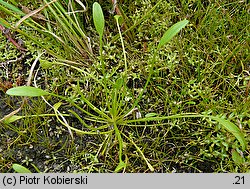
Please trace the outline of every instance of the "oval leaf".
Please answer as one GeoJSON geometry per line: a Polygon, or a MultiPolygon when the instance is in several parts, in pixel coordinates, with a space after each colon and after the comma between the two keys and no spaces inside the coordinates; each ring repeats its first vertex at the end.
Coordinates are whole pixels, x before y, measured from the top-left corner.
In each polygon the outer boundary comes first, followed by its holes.
{"type": "Polygon", "coordinates": [[[121,89],[124,84],[124,79],[122,78],[118,78],[116,81],[115,85],[115,89],[118,91],[121,89]]]}
{"type": "Polygon", "coordinates": [[[50,94],[49,93],[41,89],[33,87],[27,86],[20,86],[18,87],[12,88],[6,91],[6,94],[13,96],[20,96],[35,97],[42,96],[50,94]]]}
{"type": "Polygon", "coordinates": [[[19,164],[13,164],[12,167],[17,173],[31,173],[31,171],[25,167],[19,164]]]}
{"type": "Polygon", "coordinates": [[[183,20],[179,22],[178,22],[172,26],[165,32],[160,41],[157,48],[158,50],[164,45],[170,41],[179,31],[187,25],[189,21],[187,20],[183,20]]]}
{"type": "Polygon", "coordinates": [[[145,118],[154,117],[159,115],[156,113],[149,113],[145,115],[145,118]]]}
{"type": "Polygon", "coordinates": [[[100,38],[102,38],[104,30],[104,17],[102,9],[99,3],[95,2],[93,5],[93,18],[95,27],[97,31],[100,36],[100,38]]]}
{"type": "Polygon", "coordinates": [[[18,116],[14,115],[10,117],[9,117],[6,119],[4,119],[4,123],[6,123],[6,124],[14,122],[25,117],[26,116],[18,116]]]}

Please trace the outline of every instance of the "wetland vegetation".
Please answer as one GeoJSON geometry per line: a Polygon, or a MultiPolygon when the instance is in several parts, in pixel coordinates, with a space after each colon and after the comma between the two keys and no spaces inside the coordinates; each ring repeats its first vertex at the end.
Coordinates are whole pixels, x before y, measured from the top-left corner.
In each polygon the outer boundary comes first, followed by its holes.
{"type": "Polygon", "coordinates": [[[18,167],[22,165],[32,172],[67,172],[71,173],[86,172],[126,172],[131,173],[154,172],[170,173],[181,172],[196,173],[207,172],[250,172],[249,136],[250,132],[250,96],[249,31],[249,6],[246,0],[238,1],[147,0],[94,1],[64,0],[44,0],[36,1],[0,0],[0,141],[0,172],[29,171],[18,167]]]}

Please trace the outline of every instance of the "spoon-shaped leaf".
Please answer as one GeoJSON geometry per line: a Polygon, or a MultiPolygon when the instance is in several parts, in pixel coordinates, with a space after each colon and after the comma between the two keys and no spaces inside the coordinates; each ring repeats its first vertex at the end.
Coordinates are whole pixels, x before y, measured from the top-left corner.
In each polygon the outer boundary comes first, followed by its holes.
{"type": "Polygon", "coordinates": [[[187,20],[183,20],[179,22],[178,22],[172,26],[165,32],[160,41],[157,48],[158,50],[164,45],[170,41],[179,31],[187,25],[189,21],[187,20]]]}
{"type": "Polygon", "coordinates": [[[18,86],[20,87],[15,87],[10,89],[6,91],[6,94],[13,96],[20,96],[35,97],[42,96],[50,94],[49,93],[41,89],[33,87],[27,86],[18,86]]]}
{"type": "Polygon", "coordinates": [[[100,38],[102,38],[104,30],[104,17],[102,9],[99,3],[95,2],[93,5],[93,18],[95,27],[97,31],[100,36],[100,38]]]}
{"type": "Polygon", "coordinates": [[[25,167],[19,164],[13,164],[12,167],[17,173],[31,173],[31,171],[25,167]]]}
{"type": "Polygon", "coordinates": [[[5,122],[3,123],[11,123],[16,121],[25,117],[26,116],[18,116],[14,115],[10,117],[9,117],[3,121],[5,122]]]}

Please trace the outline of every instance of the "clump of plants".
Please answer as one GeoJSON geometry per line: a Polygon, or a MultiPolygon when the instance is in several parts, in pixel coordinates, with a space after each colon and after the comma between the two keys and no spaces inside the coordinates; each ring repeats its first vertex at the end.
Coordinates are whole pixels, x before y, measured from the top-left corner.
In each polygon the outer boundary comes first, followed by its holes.
{"type": "MultiPolygon", "coordinates": [[[[142,149],[134,142],[132,135],[127,130],[127,128],[134,127],[151,127],[164,126],[164,121],[169,119],[192,118],[205,119],[209,121],[214,121],[219,124],[236,138],[240,144],[242,152],[246,150],[247,144],[243,133],[236,125],[225,118],[220,116],[213,116],[206,114],[200,114],[193,112],[189,112],[181,114],[167,115],[161,115],[157,112],[153,112],[146,114],[143,118],[138,109],[138,105],[141,101],[144,93],[147,89],[152,79],[158,55],[162,47],[166,44],[182,29],[188,24],[189,20],[183,20],[170,27],[164,34],[157,45],[155,45],[153,53],[148,61],[148,75],[142,90],[134,96],[131,91],[127,86],[128,78],[128,70],[129,66],[127,63],[126,51],[120,27],[120,21],[121,17],[117,14],[114,18],[116,22],[123,52],[123,64],[121,73],[116,69],[109,72],[106,68],[106,64],[103,52],[103,42],[105,27],[105,22],[103,12],[101,7],[96,1],[93,5],[93,19],[96,30],[99,36],[99,62],[95,63],[101,65],[101,75],[95,75],[75,66],[54,61],[54,65],[63,65],[82,73],[99,85],[102,105],[100,106],[90,101],[82,89],[84,84],[79,77],[73,88],[78,98],[73,98],[47,91],[37,87],[36,83],[34,82],[35,87],[27,86],[16,87],[9,89],[6,93],[13,96],[36,97],[41,97],[47,104],[53,108],[55,116],[59,122],[67,128],[73,138],[73,132],[82,135],[103,135],[105,138],[99,148],[95,158],[107,150],[112,142],[117,145],[118,162],[114,172],[125,171],[129,160],[129,156],[126,152],[126,141],[134,146],[137,152],[147,165],[150,171],[155,171],[149,160],[144,154],[142,149]],[[82,129],[73,127],[66,119],[70,116],[74,116],[82,126],[82,129]],[[72,108],[68,109],[68,114],[62,114],[59,109],[62,108],[62,101],[69,103],[72,108]],[[46,100],[45,96],[50,97],[54,97],[60,101],[52,105],[46,100]],[[130,116],[133,114],[137,115],[134,117],[130,116]],[[158,124],[154,123],[161,122],[158,124]]],[[[244,161],[240,153],[235,150],[232,154],[233,158],[236,162],[240,162],[244,161]]],[[[13,115],[5,120],[7,124],[23,118],[24,116],[13,115]]],[[[28,115],[31,116],[40,116],[38,115],[28,115]]]]}

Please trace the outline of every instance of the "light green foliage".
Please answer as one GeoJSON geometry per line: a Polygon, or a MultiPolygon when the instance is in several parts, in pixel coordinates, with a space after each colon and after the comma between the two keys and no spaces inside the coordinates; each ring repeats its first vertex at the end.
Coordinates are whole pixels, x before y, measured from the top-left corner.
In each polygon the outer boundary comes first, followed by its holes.
{"type": "MultiPolygon", "coordinates": [[[[17,15],[23,15],[21,16],[25,15],[20,9],[15,6],[13,6],[13,5],[8,3],[8,2],[1,0],[0,0],[0,4],[6,7],[15,13],[19,14],[17,15]]],[[[4,9],[4,7],[0,7],[3,9],[4,9]]]]}
{"type": "Polygon", "coordinates": [[[120,161],[120,162],[114,171],[114,172],[118,173],[116,172],[119,172],[126,167],[126,164],[122,161],[120,161]]]}
{"type": "Polygon", "coordinates": [[[11,123],[16,121],[25,117],[26,116],[18,116],[14,115],[4,120],[5,123],[11,123]]]}
{"type": "Polygon", "coordinates": [[[237,126],[228,120],[226,120],[222,118],[216,117],[212,117],[213,119],[217,121],[224,126],[225,130],[226,129],[236,137],[240,143],[243,150],[244,151],[246,150],[247,144],[247,143],[245,139],[243,134],[237,126]]]}
{"type": "MultiPolygon", "coordinates": [[[[19,164],[15,163],[12,165],[12,168],[18,173],[32,173],[29,169],[19,164]]],[[[36,171],[38,173],[42,172],[35,166],[35,165],[31,163],[32,166],[36,171]]]]}
{"type": "Polygon", "coordinates": [[[39,61],[42,68],[44,69],[48,69],[52,67],[53,63],[47,60],[44,60],[40,59],[39,61]]]}
{"type": "Polygon", "coordinates": [[[159,115],[156,113],[149,113],[145,115],[145,118],[153,117],[159,115]]]}
{"type": "MultiPolygon", "coordinates": [[[[122,159],[122,152],[123,142],[120,131],[118,125],[124,125],[123,120],[126,114],[121,116],[120,117],[120,113],[122,106],[120,102],[124,101],[124,92],[121,88],[125,89],[125,84],[123,78],[118,78],[113,87],[113,89],[111,89],[112,99],[110,111],[110,116],[106,114],[102,111],[97,108],[82,95],[82,100],[84,100],[89,107],[94,111],[99,114],[100,117],[97,117],[89,113],[90,112],[83,111],[91,116],[97,120],[104,121],[102,117],[107,117],[107,126],[101,128],[106,129],[110,124],[114,126],[114,130],[117,138],[119,142],[119,164],[115,171],[117,171],[125,167],[125,164],[122,159]]],[[[153,117],[158,114],[152,113],[146,115],[146,117],[138,120],[130,120],[124,123],[156,121],[175,118],[188,117],[207,117],[217,121],[221,124],[238,139],[241,144],[243,151],[246,149],[246,142],[244,136],[238,128],[234,124],[227,120],[217,117],[197,115],[178,115],[163,117],[159,116],[153,117]]],[[[24,87],[18,87],[7,90],[7,94],[11,95],[20,96],[41,96],[50,94],[42,90],[32,87],[22,86],[24,87]]],[[[165,33],[161,39],[157,49],[161,48],[164,45],[172,39],[189,21],[184,20],[184,21],[179,22],[169,29],[165,33]]],[[[95,24],[100,36],[102,35],[103,28],[97,24],[95,24]]],[[[147,163],[151,171],[155,170],[153,168],[146,159],[143,154],[142,156],[147,163]]],[[[78,116],[77,117],[82,124],[86,125],[84,121],[78,116]]],[[[97,6],[96,11],[100,12],[100,8],[98,4],[93,5],[97,6]]],[[[81,110],[84,110],[81,108],[79,108],[77,104],[71,102],[74,105],[81,110]]],[[[58,97],[68,100],[70,102],[70,100],[58,95],[58,97]]],[[[73,129],[81,133],[78,129],[73,129]]],[[[70,129],[72,129],[70,126],[66,125],[70,129]]],[[[139,150],[139,149],[136,145],[136,149],[139,150]]],[[[95,19],[99,18],[97,16],[95,19]]],[[[56,110],[60,107],[58,106],[56,110]]],[[[89,134],[94,134],[90,132],[89,134]]],[[[143,153],[140,151],[141,155],[143,153]]],[[[59,122],[63,123],[62,121],[59,122]]]]}
{"type": "Polygon", "coordinates": [[[189,21],[187,20],[183,20],[179,22],[170,27],[164,34],[160,40],[159,45],[158,43],[157,50],[158,50],[172,39],[179,31],[187,25],[189,21]]]}
{"type": "Polygon", "coordinates": [[[19,164],[13,164],[12,167],[17,173],[31,173],[31,171],[25,167],[19,164]]]}
{"type": "Polygon", "coordinates": [[[102,9],[99,3],[95,2],[93,5],[93,18],[95,27],[101,39],[102,39],[104,30],[104,23],[105,25],[104,16],[102,10],[102,9]]]}
{"type": "Polygon", "coordinates": [[[235,163],[239,165],[243,164],[244,163],[244,159],[236,150],[232,150],[232,158],[235,163]]]}
{"type": "MultiPolygon", "coordinates": [[[[46,27],[43,23],[43,20],[37,20],[30,17],[29,19],[22,21],[22,27],[18,28],[14,28],[14,23],[11,23],[10,20],[0,18],[0,23],[8,28],[19,33],[23,36],[34,43],[32,45],[38,46],[42,49],[46,49],[46,52],[57,58],[62,59],[80,60],[84,56],[88,56],[92,57],[92,50],[90,45],[89,40],[86,34],[82,23],[80,23],[80,16],[75,13],[74,7],[70,7],[73,14],[68,14],[62,2],[57,1],[47,6],[44,10],[47,21],[46,27]],[[54,21],[49,21],[51,16],[54,21]],[[42,37],[43,40],[41,40],[41,35],[42,37]],[[57,29],[60,28],[60,31],[57,29]],[[37,33],[39,33],[39,37],[37,33]],[[31,29],[33,32],[32,34],[31,29]]],[[[1,9],[10,16],[12,16],[16,21],[20,20],[20,15],[23,16],[27,15],[17,7],[8,2],[0,1],[0,9],[1,9]]],[[[34,47],[28,46],[29,51],[33,51],[34,47]]],[[[44,0],[43,3],[48,5],[49,1],[44,0]]]]}
{"type": "MultiPolygon", "coordinates": [[[[230,15],[214,14],[218,11],[239,10],[242,4],[224,4],[221,0],[218,4],[189,1],[187,5],[182,2],[153,1],[135,1],[128,6],[119,5],[133,22],[132,26],[124,27],[124,23],[119,22],[119,15],[111,19],[105,14],[106,22],[102,13],[106,10],[107,1],[102,4],[94,3],[92,7],[93,22],[98,35],[92,38],[94,52],[97,56],[99,47],[99,57],[94,58],[101,62],[91,60],[91,64],[83,65],[72,61],[56,60],[51,64],[47,59],[40,61],[42,67],[46,69],[46,78],[49,84],[44,92],[34,87],[9,89],[6,94],[26,96],[44,96],[52,104],[51,108],[43,111],[55,110],[53,114],[47,115],[42,112],[37,113],[36,108],[30,108],[25,114],[11,117],[5,122],[9,125],[21,123],[27,123],[27,128],[11,128],[22,136],[20,140],[29,142],[38,134],[43,139],[50,138],[51,130],[55,125],[59,137],[69,137],[64,133],[70,131],[77,133],[76,140],[70,139],[74,143],[78,142],[88,135],[86,146],[73,144],[69,147],[67,139],[59,151],[66,149],[67,159],[72,164],[79,166],[76,170],[92,172],[145,172],[151,171],[160,172],[184,171],[189,172],[222,172],[226,171],[239,172],[249,171],[249,137],[244,133],[248,133],[249,117],[249,100],[244,95],[248,80],[246,58],[246,48],[239,50],[237,40],[243,40],[240,44],[245,47],[244,26],[241,30],[235,29],[231,25],[239,23],[231,11],[230,15]],[[129,31],[133,31],[134,39],[133,44],[127,39],[129,31]],[[35,119],[40,120],[39,127],[30,127],[27,120],[33,125],[35,119]],[[25,132],[30,132],[31,128],[35,128],[32,137],[25,138],[25,132]],[[45,129],[38,133],[43,124],[45,129]],[[237,31],[242,31],[238,38],[237,31]],[[68,114],[60,114],[60,112],[68,112],[68,114]],[[42,137],[40,133],[44,133],[46,137],[42,137]],[[222,24],[228,21],[229,25],[222,24]],[[188,27],[182,30],[189,23],[188,27]]],[[[78,13],[74,12],[76,17],[62,14],[66,12],[64,4],[55,4],[47,9],[49,14],[53,13],[53,18],[57,20],[64,29],[71,27],[64,35],[55,34],[62,43],[66,42],[65,49],[72,47],[72,43],[67,43],[67,35],[73,38],[81,32],[69,33],[76,31],[75,25],[79,24],[78,13]]],[[[47,148],[52,148],[50,140],[47,148]]],[[[96,35],[93,28],[90,33],[96,35]]]]}
{"type": "Polygon", "coordinates": [[[7,91],[6,90],[6,94],[14,96],[19,96],[36,97],[46,95],[50,94],[49,93],[41,89],[33,87],[27,86],[22,86],[18,87],[12,88],[7,91]]]}
{"type": "MultiPolygon", "coordinates": [[[[93,115],[84,111],[82,111],[90,115],[97,120],[102,120],[105,116],[107,119],[107,126],[105,126],[101,129],[105,129],[111,124],[114,128],[115,134],[119,142],[119,164],[115,171],[117,171],[124,168],[125,164],[122,159],[123,149],[123,142],[120,131],[118,127],[120,125],[124,125],[123,120],[126,114],[120,115],[122,108],[121,102],[123,102],[125,97],[124,94],[125,94],[123,90],[126,88],[123,78],[118,78],[116,82],[111,90],[112,98],[111,103],[111,107],[107,107],[109,108],[110,115],[105,114],[105,113],[97,108],[82,95],[82,100],[84,100],[87,105],[94,111],[99,114],[100,117],[93,116],[93,115]]],[[[21,96],[39,96],[48,95],[49,93],[40,89],[32,87],[22,86],[24,87],[18,87],[10,89],[5,93],[10,95],[21,96]]],[[[100,44],[102,38],[104,27],[104,19],[101,7],[98,3],[93,3],[93,16],[96,29],[100,36],[100,44]]],[[[162,44],[158,46],[161,47],[172,39],[180,30],[182,28],[188,23],[185,20],[184,24],[178,24],[176,28],[176,26],[169,29],[165,34],[160,42],[162,44]]],[[[143,155],[143,157],[149,167],[152,172],[153,168],[149,163],[143,155]]],[[[78,108],[80,107],[77,104],[70,102],[78,108]]],[[[82,119],[79,121],[85,125],[86,125],[82,119]]],[[[66,124],[60,120],[58,116],[57,117],[62,124],[66,124]]],[[[67,125],[68,129],[72,129],[72,127],[67,125]]],[[[57,96],[63,99],[67,99],[61,96],[57,96]]],[[[117,23],[118,25],[118,17],[116,17],[117,23]]],[[[56,113],[59,107],[56,107],[56,113]]],[[[75,129],[73,128],[73,130],[79,131],[75,129]]],[[[139,150],[138,146],[136,150],[139,150]]],[[[135,104],[132,106],[135,107],[135,104]]],[[[121,35],[120,33],[120,37],[122,37],[121,35]]],[[[146,121],[148,121],[146,117],[146,121]]],[[[140,150],[141,154],[144,154],[141,152],[140,150]]],[[[104,87],[107,88],[107,86],[104,87]]],[[[82,108],[79,109],[82,110],[82,108]]],[[[119,29],[119,24],[118,27],[119,29]]],[[[126,62],[126,57],[125,60],[126,62]]],[[[124,52],[125,55],[125,51],[124,52]]]]}

